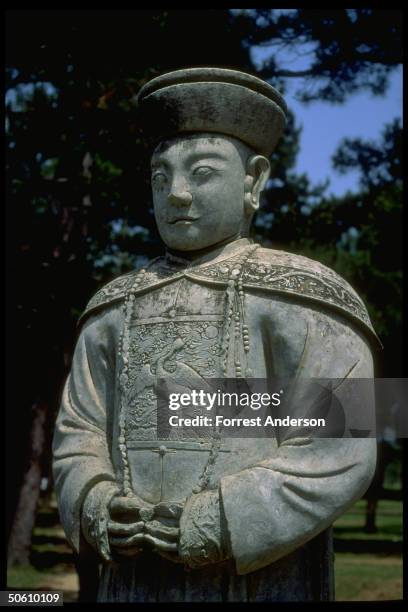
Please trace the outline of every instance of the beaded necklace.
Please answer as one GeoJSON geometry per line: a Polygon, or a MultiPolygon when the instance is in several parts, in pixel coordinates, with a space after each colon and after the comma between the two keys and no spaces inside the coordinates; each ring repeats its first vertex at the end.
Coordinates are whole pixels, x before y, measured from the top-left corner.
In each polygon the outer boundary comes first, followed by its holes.
{"type": "Polygon", "coordinates": [[[133,307],[135,300],[135,293],[139,287],[147,271],[161,257],[157,257],[148,263],[146,267],[141,269],[137,274],[134,282],[126,295],[123,308],[124,312],[124,323],[119,341],[119,360],[122,356],[123,367],[119,377],[119,385],[121,389],[120,398],[119,423],[119,449],[123,466],[123,476],[122,489],[123,495],[131,497],[133,495],[127,451],[126,440],[126,424],[125,413],[123,403],[129,378],[129,355],[130,333],[130,325],[133,307]]]}
{"type": "MultiPolygon", "coordinates": [[[[228,378],[230,356],[233,349],[234,374],[236,378],[242,378],[242,355],[245,361],[245,376],[250,377],[252,372],[249,366],[248,354],[250,349],[249,330],[245,315],[245,293],[243,287],[242,279],[245,263],[252,256],[259,245],[251,245],[235,264],[230,272],[226,290],[225,303],[225,322],[222,335],[221,355],[223,375],[228,378]],[[242,342],[242,352],[240,340],[242,334],[242,342]],[[234,328],[233,334],[231,328],[233,324],[234,328]]],[[[122,359],[123,366],[119,376],[119,384],[121,389],[119,419],[119,449],[123,467],[123,473],[122,494],[131,498],[134,494],[132,489],[126,442],[126,424],[125,413],[123,404],[129,379],[129,360],[130,326],[136,291],[138,290],[147,271],[160,258],[156,258],[137,273],[135,280],[126,295],[123,308],[124,316],[124,323],[119,341],[119,355],[122,359]]],[[[198,494],[208,486],[222,442],[221,431],[221,426],[215,426],[212,437],[208,460],[196,484],[192,489],[192,494],[198,494]]],[[[185,261],[171,254],[169,258],[176,263],[185,261]]],[[[196,266],[192,264],[183,271],[185,272],[196,266]]]]}

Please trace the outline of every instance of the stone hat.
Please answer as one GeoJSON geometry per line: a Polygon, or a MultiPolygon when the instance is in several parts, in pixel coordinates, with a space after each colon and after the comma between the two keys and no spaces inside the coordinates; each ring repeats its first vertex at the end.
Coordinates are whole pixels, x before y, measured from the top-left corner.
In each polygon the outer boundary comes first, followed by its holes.
{"type": "Polygon", "coordinates": [[[287,108],[284,100],[277,90],[263,80],[249,74],[234,70],[219,68],[191,68],[166,73],[147,82],[141,89],[137,97],[138,111],[144,137],[153,145],[164,139],[182,133],[207,132],[219,133],[234,137],[242,141],[257,152],[268,157],[275,147],[285,127],[287,108]]]}

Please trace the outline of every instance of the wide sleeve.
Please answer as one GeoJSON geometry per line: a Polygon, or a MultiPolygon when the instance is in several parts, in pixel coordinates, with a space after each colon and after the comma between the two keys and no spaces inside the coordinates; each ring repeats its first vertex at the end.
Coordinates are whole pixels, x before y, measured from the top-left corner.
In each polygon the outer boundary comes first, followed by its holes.
{"type": "Polygon", "coordinates": [[[115,386],[115,322],[118,314],[109,310],[89,319],[82,328],[74,353],[71,371],[66,382],[56,423],[53,441],[53,472],[56,493],[62,525],[69,540],[75,550],[79,552],[81,533],[81,511],[84,500],[91,489],[100,490],[103,485],[94,486],[100,483],[106,483],[106,492],[112,496],[117,489],[115,471],[112,464],[111,447],[111,425],[114,408],[115,386]]]}
{"type": "MultiPolygon", "coordinates": [[[[374,474],[376,457],[376,439],[292,437],[288,436],[279,446],[275,455],[235,474],[226,476],[221,480],[220,495],[225,515],[232,554],[235,561],[238,574],[245,574],[261,568],[288,554],[311,539],[330,525],[365,492],[374,474]]],[[[307,322],[307,331],[304,351],[300,360],[297,375],[304,377],[351,378],[371,378],[373,374],[373,361],[369,345],[363,336],[339,318],[314,312],[307,322]]],[[[355,422],[350,425],[359,427],[359,414],[354,414],[355,422]]]]}

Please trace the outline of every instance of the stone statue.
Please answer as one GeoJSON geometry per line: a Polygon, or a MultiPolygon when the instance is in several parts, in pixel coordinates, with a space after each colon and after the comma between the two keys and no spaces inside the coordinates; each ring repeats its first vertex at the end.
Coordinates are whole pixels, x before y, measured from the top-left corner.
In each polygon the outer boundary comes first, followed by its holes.
{"type": "Polygon", "coordinates": [[[373,376],[372,348],[378,343],[363,302],[346,281],[316,261],[281,251],[262,248],[248,238],[250,224],[271,169],[268,159],[285,126],[286,102],[272,86],[249,74],[218,68],[196,68],[168,73],[149,81],[139,92],[138,103],[146,139],[152,144],[151,176],[155,214],[159,232],[167,248],[164,255],[104,286],[90,301],[81,319],[80,333],[57,420],[53,446],[55,485],[62,523],[71,544],[81,555],[94,550],[102,563],[98,601],[265,601],[325,599],[320,582],[329,551],[322,534],[367,489],[375,468],[375,439],[326,439],[295,437],[278,444],[277,439],[241,439],[212,436],[203,441],[161,440],[157,438],[156,379],[167,376],[191,389],[205,378],[274,377],[369,378],[373,376]]]}

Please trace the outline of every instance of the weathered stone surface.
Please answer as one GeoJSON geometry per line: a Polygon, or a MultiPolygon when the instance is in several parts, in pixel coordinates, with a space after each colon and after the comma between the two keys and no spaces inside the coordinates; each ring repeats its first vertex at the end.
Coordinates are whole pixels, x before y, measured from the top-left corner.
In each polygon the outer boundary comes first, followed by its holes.
{"type": "MultiPolygon", "coordinates": [[[[245,116],[237,115],[234,135],[206,133],[207,122],[195,117],[194,132],[161,141],[152,154],[152,184],[156,221],[167,250],[165,255],[107,285],[92,298],[84,314],[70,374],[65,387],[54,439],[54,475],[61,517],[67,536],[77,551],[84,540],[97,551],[103,562],[99,594],[99,601],[295,601],[331,598],[329,527],[367,488],[375,467],[375,440],[289,437],[279,444],[276,438],[229,439],[216,430],[203,438],[158,440],[157,432],[157,379],[166,378],[186,389],[202,388],[208,378],[238,377],[369,378],[373,376],[372,348],[379,343],[361,299],[343,278],[311,259],[258,247],[246,237],[269,173],[269,161],[262,155],[263,135],[255,131],[249,140],[245,116]]],[[[159,88],[161,104],[177,109],[176,100],[188,94],[191,83],[183,73],[180,85],[174,84],[174,75],[159,88]],[[165,96],[171,80],[172,96],[165,96]]],[[[230,89],[221,80],[229,77],[217,71],[217,85],[224,92],[220,104],[224,113],[230,89]]],[[[205,106],[206,86],[200,71],[200,103],[205,106]]],[[[258,82],[246,94],[260,96],[258,82]]],[[[213,85],[208,85],[213,105],[213,85]]]]}
{"type": "Polygon", "coordinates": [[[285,126],[287,108],[284,100],[277,90],[267,83],[258,78],[238,71],[215,68],[195,68],[168,73],[151,80],[142,88],[138,95],[139,108],[146,138],[154,143],[176,134],[198,132],[219,133],[237,138],[262,155],[270,155],[279,139],[285,126]]]}

